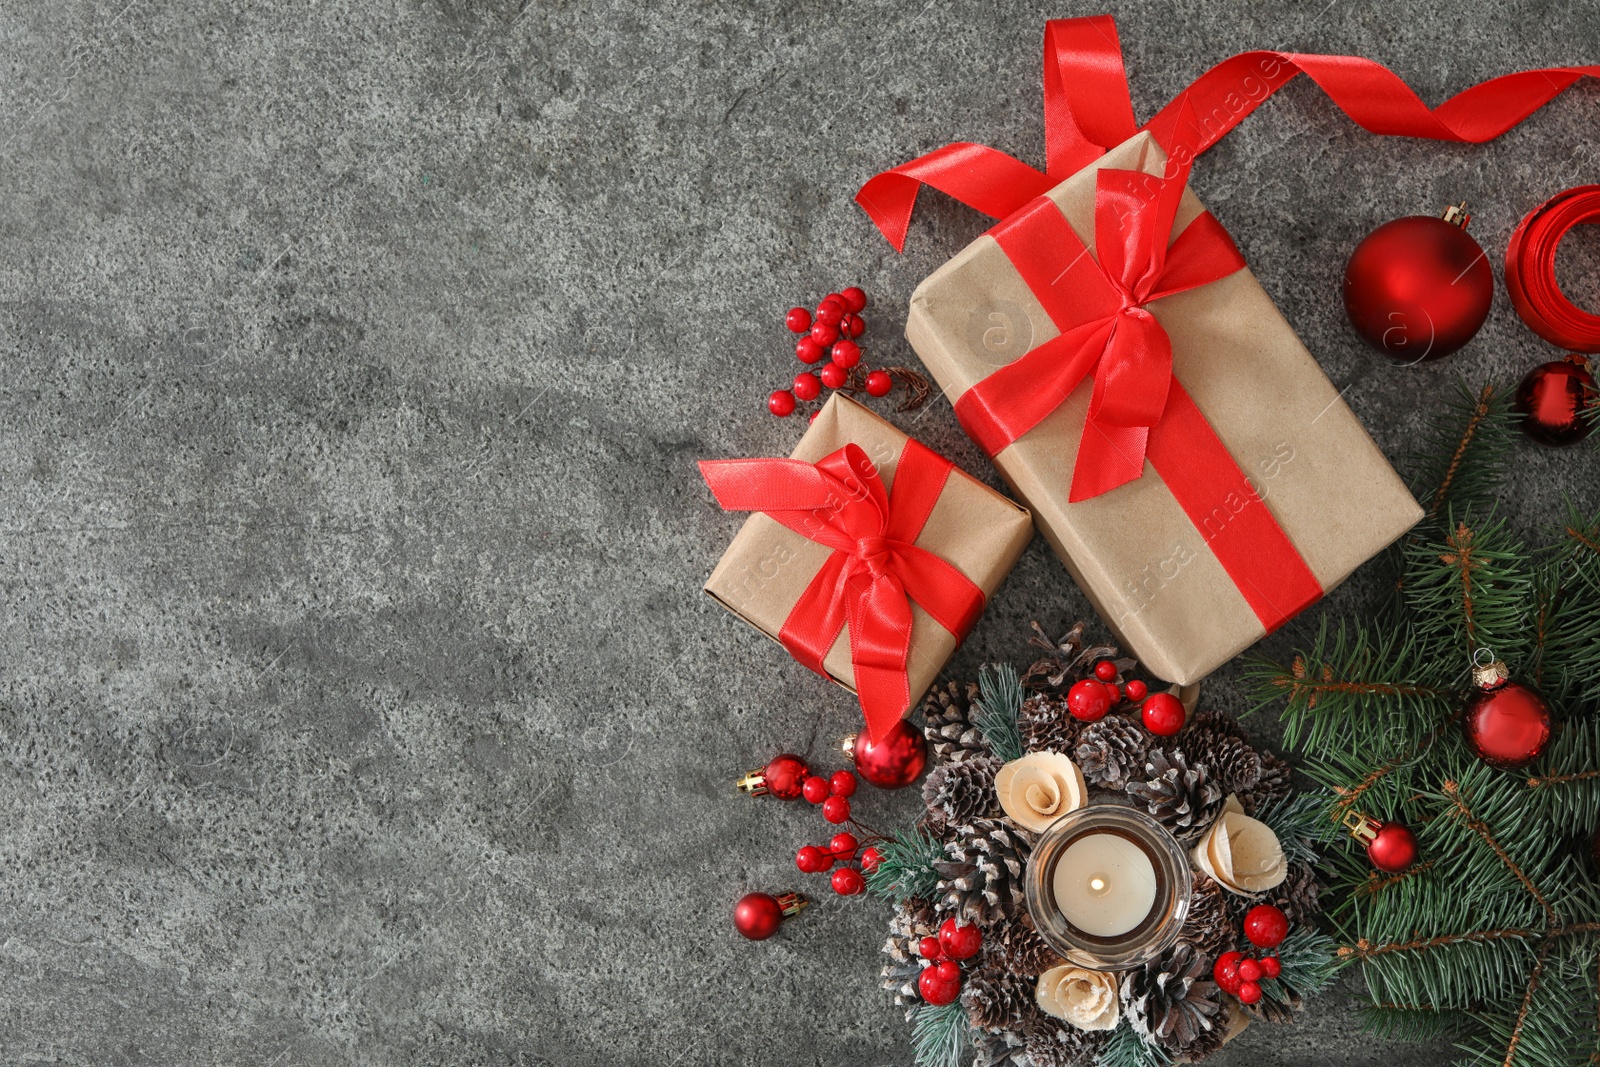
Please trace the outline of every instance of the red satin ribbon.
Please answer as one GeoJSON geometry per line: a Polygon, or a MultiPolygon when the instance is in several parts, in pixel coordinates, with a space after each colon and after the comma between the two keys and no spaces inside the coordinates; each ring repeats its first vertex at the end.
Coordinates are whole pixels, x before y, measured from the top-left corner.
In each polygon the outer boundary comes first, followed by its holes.
{"type": "Polygon", "coordinates": [[[911,701],[907,671],[912,633],[912,600],[960,640],[983,612],[983,591],[951,563],[915,544],[954,466],[914,440],[908,440],[897,464],[891,490],[886,490],[876,469],[860,447],[850,443],[814,465],[791,459],[701,461],[700,471],[724,511],[760,511],[808,539],[834,550],[790,611],[778,638],[799,662],[826,677],[823,660],[843,629],[848,627],[852,665],[869,737],[878,741],[903,716],[911,701]]]}
{"type": "Polygon", "coordinates": [[[1165,179],[1133,171],[1101,170],[1097,176],[1095,256],[1091,255],[1053,201],[1043,196],[990,231],[1059,331],[1059,335],[978,382],[958,399],[954,410],[970,436],[992,457],[1022,437],[1057,408],[1092,370],[1095,384],[1074,470],[1069,500],[1077,503],[1141,477],[1150,430],[1160,421],[1173,382],[1171,340],[1146,305],[1167,296],[1216,281],[1246,266],[1231,238],[1208,212],[1196,218],[1173,240],[1172,225],[1187,180],[1187,165],[1165,179]]]}
{"type": "MultiPolygon", "coordinates": [[[[1306,74],[1355,122],[1372,133],[1481,144],[1503,134],[1583,77],[1600,77],[1600,66],[1557,67],[1506,74],[1469,88],[1432,110],[1394,73],[1378,63],[1357,57],[1252,50],[1226,59],[1202,75],[1144,126],[1180,166],[1211,146],[1299,73],[1306,74]]],[[[992,217],[1004,218],[1137,131],[1114,18],[1104,15],[1048,22],[1045,41],[1044,76],[1047,169],[1043,173],[995,149],[968,143],[952,144],[877,175],[863,185],[855,198],[897,250],[902,249],[918,190],[926,184],[992,217]]]]}
{"type": "Polygon", "coordinates": [[[1533,210],[1519,222],[1508,245],[1505,266],[1506,285],[1517,311],[1528,326],[1545,339],[1571,352],[1600,353],[1600,317],[1578,307],[1564,295],[1555,276],[1555,258],[1561,241],[1578,224],[1600,224],[1600,185],[1587,185],[1565,190],[1533,210]]]}

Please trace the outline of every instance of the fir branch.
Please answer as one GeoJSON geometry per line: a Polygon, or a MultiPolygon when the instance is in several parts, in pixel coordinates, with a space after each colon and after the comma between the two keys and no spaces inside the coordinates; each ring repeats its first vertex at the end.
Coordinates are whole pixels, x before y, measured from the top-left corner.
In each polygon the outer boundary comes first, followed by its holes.
{"type": "Polygon", "coordinates": [[[1401,943],[1372,944],[1363,938],[1352,944],[1339,946],[1335,952],[1342,960],[1370,960],[1392,953],[1427,952],[1453,945],[1514,940],[1525,941],[1600,934],[1600,922],[1583,922],[1546,930],[1528,928],[1471,930],[1401,943]]]}
{"type": "Polygon", "coordinates": [[[1414,492],[1427,513],[1422,529],[1453,507],[1460,510],[1485,504],[1500,490],[1514,438],[1513,417],[1502,393],[1489,383],[1474,392],[1462,384],[1443,415],[1431,421],[1424,453],[1416,458],[1417,477],[1412,480],[1414,492]]]}
{"type": "Polygon", "coordinates": [[[1532,1003],[1545,967],[1547,955],[1547,947],[1543,947],[1539,953],[1529,978],[1528,983],[1506,1051],[1502,1067],[1512,1067],[1532,1003]]]}
{"type": "Polygon", "coordinates": [[[1533,578],[1529,553],[1500,520],[1490,518],[1472,523],[1451,517],[1448,531],[1439,541],[1415,543],[1406,547],[1406,578],[1405,599],[1423,641],[1435,646],[1434,653],[1449,656],[1453,648],[1461,672],[1479,647],[1487,647],[1513,667],[1520,667],[1517,654],[1527,636],[1533,578]]]}
{"type": "Polygon", "coordinates": [[[1517,880],[1536,900],[1552,923],[1559,922],[1559,917],[1547,898],[1529,876],[1513,859],[1482,820],[1475,816],[1462,793],[1459,783],[1452,781],[1446,781],[1442,790],[1452,803],[1454,816],[1483,840],[1517,880]]]}
{"type": "MultiPolygon", "coordinates": [[[[1263,979],[1262,986],[1264,992],[1268,991],[1268,983],[1272,983],[1274,993],[1284,986],[1306,997],[1321,993],[1333,983],[1341,966],[1334,939],[1324,933],[1299,925],[1279,945],[1276,953],[1281,966],[1281,973],[1276,979],[1263,979]]],[[[1286,995],[1276,998],[1287,1001],[1286,995]]]]}
{"type": "Polygon", "coordinates": [[[875,896],[901,904],[911,897],[932,897],[940,877],[932,864],[946,859],[944,848],[935,836],[922,826],[916,826],[908,830],[900,830],[876,844],[881,858],[877,867],[865,874],[866,887],[875,896]]]}
{"type": "Polygon", "coordinates": [[[1334,822],[1329,815],[1332,797],[1324,793],[1311,791],[1296,793],[1272,803],[1257,814],[1256,818],[1272,829],[1288,862],[1316,863],[1318,856],[1314,844],[1327,841],[1334,832],[1334,822]]]}
{"type": "Polygon", "coordinates": [[[1018,724],[1018,717],[1023,701],[1023,693],[1015,667],[1008,664],[982,666],[980,671],[979,694],[971,719],[979,728],[990,751],[1004,762],[1020,759],[1025,751],[1018,724]]]}
{"type": "Polygon", "coordinates": [[[912,1040],[918,1067],[961,1067],[969,1040],[969,1024],[965,1008],[957,1000],[942,1006],[924,1004],[914,1010],[912,1040]]]}
{"type": "Polygon", "coordinates": [[[1170,1054],[1159,1046],[1145,1042],[1123,1017],[1102,1047],[1096,1060],[1097,1067],[1163,1067],[1172,1062],[1170,1054]]]}
{"type": "Polygon", "coordinates": [[[1422,1004],[1401,1004],[1385,1003],[1362,1008],[1363,1029],[1377,1036],[1403,1041],[1429,1041],[1452,1035],[1462,1025],[1459,1013],[1422,1004]]]}

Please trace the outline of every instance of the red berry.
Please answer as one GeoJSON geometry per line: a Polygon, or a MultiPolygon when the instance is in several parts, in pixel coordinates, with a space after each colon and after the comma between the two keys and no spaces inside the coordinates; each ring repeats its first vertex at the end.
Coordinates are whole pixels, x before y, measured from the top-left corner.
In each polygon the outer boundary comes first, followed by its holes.
{"type": "Polygon", "coordinates": [[[802,786],[802,794],[806,800],[813,804],[822,804],[830,795],[827,780],[813,774],[807,778],[802,786]]]}
{"type": "Polygon", "coordinates": [[[1094,667],[1094,673],[1096,678],[1103,682],[1110,683],[1116,679],[1118,671],[1114,663],[1108,660],[1099,660],[1094,667]]]}
{"type": "Polygon", "coordinates": [[[811,326],[809,336],[824,347],[833,345],[839,338],[839,331],[837,325],[818,321],[811,326]]]}
{"type": "Polygon", "coordinates": [[[832,795],[848,798],[854,794],[857,788],[857,780],[854,774],[848,770],[840,770],[833,773],[829,779],[830,791],[832,795]]]}
{"type": "Polygon", "coordinates": [[[812,321],[811,313],[803,307],[793,307],[786,315],[785,323],[788,329],[797,334],[806,332],[810,328],[812,321]]]}
{"type": "Polygon", "coordinates": [[[847,369],[831,362],[821,367],[820,376],[823,384],[832,390],[842,387],[848,381],[849,373],[847,369]]]}
{"type": "Polygon", "coordinates": [[[852,858],[859,843],[854,835],[848,832],[837,833],[830,841],[828,850],[834,858],[844,862],[852,858]]]}
{"type": "Polygon", "coordinates": [[[828,292],[819,303],[833,303],[839,305],[842,311],[849,310],[841,293],[837,292],[828,292]]]}
{"type": "Polygon", "coordinates": [[[832,362],[836,365],[840,366],[847,370],[855,366],[860,362],[861,354],[860,348],[855,342],[847,340],[840,340],[832,346],[831,353],[832,362]]]}
{"type": "Polygon", "coordinates": [[[1237,971],[1239,978],[1245,982],[1258,982],[1263,975],[1263,971],[1260,965],[1255,959],[1245,958],[1238,963],[1237,971]]]}
{"type": "Polygon", "coordinates": [[[1075,683],[1069,691],[1067,700],[1071,714],[1080,721],[1095,722],[1104,717],[1112,704],[1104,684],[1092,679],[1084,679],[1075,683]]]}
{"type": "Polygon", "coordinates": [[[925,1002],[934,1006],[942,1006],[953,1002],[960,994],[960,981],[946,981],[939,976],[936,967],[930,967],[923,970],[918,979],[918,988],[925,1002]]]}
{"type": "Polygon", "coordinates": [[[777,390],[770,394],[767,403],[769,411],[775,416],[786,417],[794,412],[796,404],[795,395],[788,390],[777,390]]]}
{"type": "Polygon", "coordinates": [[[869,846],[862,851],[859,862],[862,870],[867,873],[876,870],[882,861],[882,856],[877,848],[869,846]]]}
{"type": "Polygon", "coordinates": [[[1246,981],[1240,984],[1236,994],[1241,1003],[1248,1005],[1252,1005],[1260,1001],[1262,997],[1262,989],[1256,982],[1246,981]]]}
{"type": "Polygon", "coordinates": [[[920,939],[918,949],[920,955],[927,960],[936,961],[943,958],[943,949],[937,937],[929,936],[920,939]]]}
{"type": "Polygon", "coordinates": [[[829,796],[823,801],[822,810],[824,819],[830,823],[835,824],[843,823],[849,819],[851,814],[850,803],[846,798],[837,796],[829,796]]]}
{"type": "Polygon", "coordinates": [[[870,396],[877,397],[885,396],[892,390],[893,380],[889,372],[882,370],[875,370],[867,375],[865,386],[867,392],[870,396]]]}
{"type": "Polygon", "coordinates": [[[867,305],[867,296],[861,288],[856,286],[850,286],[841,291],[840,296],[848,310],[853,313],[860,313],[867,305]]]}
{"type": "Polygon", "coordinates": [[[796,356],[802,362],[808,364],[814,364],[820,361],[827,352],[826,346],[807,334],[798,340],[796,346],[796,356]]]}
{"type": "Polygon", "coordinates": [[[1280,944],[1288,934],[1288,923],[1286,915],[1280,908],[1270,904],[1262,904],[1254,907],[1246,914],[1243,925],[1244,933],[1251,943],[1263,948],[1273,948],[1280,944]]]}
{"type": "Polygon", "coordinates": [[[981,948],[983,939],[981,929],[974,925],[959,925],[954,918],[949,918],[944,921],[939,930],[938,936],[945,953],[954,960],[967,959],[975,955],[981,948]]]}
{"type": "Polygon", "coordinates": [[[796,857],[796,864],[799,870],[805,873],[821,873],[831,868],[835,859],[826,851],[813,845],[807,845],[798,850],[796,857]]]}
{"type": "Polygon", "coordinates": [[[961,979],[961,971],[958,963],[950,959],[944,959],[935,965],[934,970],[942,981],[959,983],[961,979]]]}
{"type": "Polygon", "coordinates": [[[1143,703],[1141,713],[1143,723],[1150,732],[1158,736],[1166,737],[1176,735],[1182,728],[1186,718],[1186,713],[1180,699],[1168,693],[1159,693],[1149,696],[1143,703]]]}
{"type": "Polygon", "coordinates": [[[1269,978],[1277,978],[1281,973],[1281,964],[1279,959],[1274,956],[1268,956],[1263,958],[1259,961],[1263,974],[1269,978]]]}
{"type": "Polygon", "coordinates": [[[832,300],[826,299],[818,305],[816,317],[817,321],[832,326],[838,326],[845,314],[845,310],[842,304],[832,300]]]}
{"type": "Polygon", "coordinates": [[[1136,703],[1144,700],[1148,692],[1148,687],[1143,681],[1135,680],[1129,680],[1124,685],[1124,691],[1127,699],[1136,703]]]}
{"type": "Polygon", "coordinates": [[[843,896],[849,896],[858,894],[864,889],[864,881],[859,871],[848,867],[843,867],[834,871],[831,877],[832,887],[837,894],[843,896]]]}
{"type": "Polygon", "coordinates": [[[811,401],[821,394],[821,382],[815,373],[809,372],[802,372],[795,376],[793,384],[793,394],[799,401],[811,401]]]}
{"type": "Polygon", "coordinates": [[[1234,950],[1220,955],[1214,965],[1213,976],[1216,983],[1224,992],[1236,994],[1241,981],[1239,973],[1239,965],[1243,954],[1234,950]]]}
{"type": "Polygon", "coordinates": [[[841,320],[840,326],[841,334],[846,337],[854,339],[859,337],[863,334],[866,327],[864,319],[860,315],[848,314],[841,320]]]}

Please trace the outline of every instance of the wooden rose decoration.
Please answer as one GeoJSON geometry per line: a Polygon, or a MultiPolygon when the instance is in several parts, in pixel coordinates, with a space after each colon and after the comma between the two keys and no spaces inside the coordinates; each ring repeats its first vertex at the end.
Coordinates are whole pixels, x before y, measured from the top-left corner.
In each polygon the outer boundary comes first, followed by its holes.
{"type": "Polygon", "coordinates": [[[1001,767],[996,776],[995,785],[997,797],[1006,815],[1019,825],[1033,832],[1042,832],[1058,818],[1084,805],[1087,797],[1087,786],[1083,775],[1075,763],[1065,755],[1050,751],[1030,753],[1001,767]]]}
{"type": "Polygon", "coordinates": [[[1238,895],[1251,895],[1275,888],[1283,882],[1287,874],[1287,863],[1276,835],[1267,825],[1246,815],[1236,797],[1230,794],[1211,829],[1192,850],[1191,857],[1198,868],[1213,877],[1226,889],[1238,895]]]}
{"type": "Polygon", "coordinates": [[[1038,978],[1036,1000],[1043,1011],[1080,1029],[1088,1031],[1112,1030],[1116,1025],[1119,1017],[1117,976],[1113,973],[1093,971],[1063,964],[1047,970],[1038,978]]]}

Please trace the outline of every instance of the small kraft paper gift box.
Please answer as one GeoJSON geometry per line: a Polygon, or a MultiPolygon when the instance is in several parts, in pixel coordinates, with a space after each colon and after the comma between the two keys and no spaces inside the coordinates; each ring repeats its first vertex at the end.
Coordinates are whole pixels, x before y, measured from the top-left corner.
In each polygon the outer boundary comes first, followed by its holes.
{"type": "Polygon", "coordinates": [[[1027,545],[1033,533],[1029,513],[847,397],[832,395],[788,459],[702,461],[701,472],[724,510],[753,511],[706,582],[705,591],[751,625],[784,645],[798,661],[859,695],[869,736],[878,740],[921,698],[1027,545]]]}
{"type": "Polygon", "coordinates": [[[1002,221],[926,279],[912,297],[906,334],[975,441],[984,447],[1103,619],[1147,669],[1172,683],[1194,683],[1309,605],[1413,525],[1422,515],[1418,505],[1251,273],[1231,239],[1186,186],[1188,166],[1171,163],[1150,133],[1139,133],[1002,221]]]}

